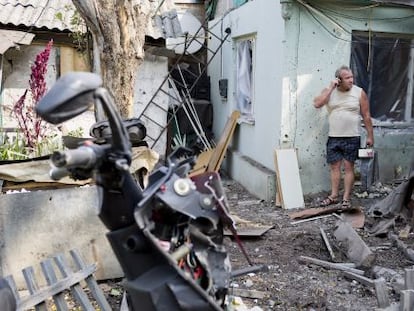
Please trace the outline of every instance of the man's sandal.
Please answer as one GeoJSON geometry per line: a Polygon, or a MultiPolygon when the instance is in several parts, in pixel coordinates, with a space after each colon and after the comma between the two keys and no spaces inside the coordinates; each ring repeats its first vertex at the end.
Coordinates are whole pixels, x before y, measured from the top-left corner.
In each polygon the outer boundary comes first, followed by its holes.
{"type": "Polygon", "coordinates": [[[351,208],[351,201],[349,200],[342,200],[341,207],[345,209],[347,208],[351,208]]]}
{"type": "Polygon", "coordinates": [[[329,196],[328,196],[321,202],[320,206],[324,207],[335,204],[339,203],[338,200],[333,198],[329,196]]]}

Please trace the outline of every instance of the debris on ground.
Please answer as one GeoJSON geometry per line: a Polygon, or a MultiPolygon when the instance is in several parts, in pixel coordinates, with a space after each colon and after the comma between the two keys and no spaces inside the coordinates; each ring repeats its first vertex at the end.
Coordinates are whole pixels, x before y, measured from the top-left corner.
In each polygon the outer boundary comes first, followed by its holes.
{"type": "MultiPolygon", "coordinates": [[[[230,255],[233,270],[246,272],[234,276],[229,291],[232,301],[230,310],[256,311],[279,310],[287,311],[300,310],[329,310],[342,311],[395,310],[412,301],[411,290],[406,289],[414,284],[414,246],[412,189],[410,182],[402,181],[396,184],[384,185],[378,183],[368,189],[363,189],[356,183],[352,199],[353,210],[358,211],[355,215],[339,208],[321,213],[316,204],[328,194],[322,193],[305,197],[305,209],[289,210],[276,207],[274,202],[265,202],[257,199],[239,184],[232,180],[226,178],[223,182],[232,215],[239,228],[259,228],[257,233],[239,237],[244,248],[252,261],[253,267],[249,263],[231,233],[225,237],[225,244],[230,255]],[[389,196],[398,196],[401,204],[393,213],[389,207],[377,216],[378,207],[390,200],[389,196]],[[306,217],[291,218],[293,213],[306,214],[306,217]],[[407,192],[411,190],[411,194],[402,195],[402,187],[407,192]],[[267,269],[254,269],[261,266],[267,269]],[[352,235],[352,240],[346,240],[352,235]]],[[[120,282],[113,282],[107,287],[121,289],[120,282]]]]}

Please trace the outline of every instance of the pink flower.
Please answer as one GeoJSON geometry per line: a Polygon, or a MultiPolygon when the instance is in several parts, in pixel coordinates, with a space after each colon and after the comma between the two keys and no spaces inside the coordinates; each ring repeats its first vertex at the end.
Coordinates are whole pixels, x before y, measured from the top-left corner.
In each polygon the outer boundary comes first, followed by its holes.
{"type": "Polygon", "coordinates": [[[29,87],[16,103],[14,106],[14,112],[17,118],[19,126],[25,136],[27,147],[34,148],[39,141],[45,134],[41,131],[41,128],[42,119],[36,115],[34,108],[42,97],[43,97],[47,90],[45,77],[47,72],[47,64],[49,59],[51,48],[53,44],[53,40],[51,39],[44,50],[37,55],[33,65],[31,67],[31,75],[29,81],[29,87]],[[26,97],[29,89],[33,100],[26,104],[26,97]]]}

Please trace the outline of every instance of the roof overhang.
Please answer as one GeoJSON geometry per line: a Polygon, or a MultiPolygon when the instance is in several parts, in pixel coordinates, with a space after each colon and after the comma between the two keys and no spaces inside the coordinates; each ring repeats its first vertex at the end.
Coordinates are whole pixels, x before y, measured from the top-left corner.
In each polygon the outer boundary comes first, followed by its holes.
{"type": "Polygon", "coordinates": [[[0,54],[4,54],[8,49],[12,47],[16,47],[21,44],[28,45],[31,43],[35,35],[33,34],[21,31],[10,30],[6,30],[0,29],[0,36],[3,40],[0,40],[0,54]]]}

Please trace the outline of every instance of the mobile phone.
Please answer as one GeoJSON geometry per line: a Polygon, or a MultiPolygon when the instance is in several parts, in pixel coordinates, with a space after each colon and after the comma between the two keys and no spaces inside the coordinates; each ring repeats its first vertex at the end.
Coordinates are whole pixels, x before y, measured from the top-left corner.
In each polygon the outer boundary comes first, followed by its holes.
{"type": "Polygon", "coordinates": [[[339,81],[337,85],[337,87],[341,84],[342,80],[340,77],[336,76],[336,79],[340,80],[339,81]]]}

